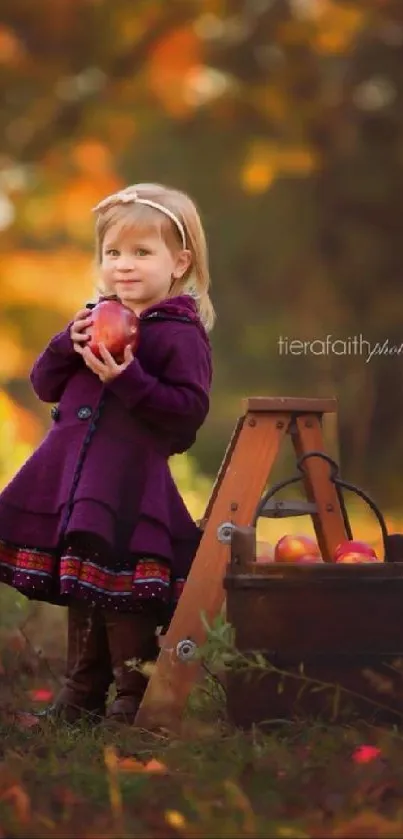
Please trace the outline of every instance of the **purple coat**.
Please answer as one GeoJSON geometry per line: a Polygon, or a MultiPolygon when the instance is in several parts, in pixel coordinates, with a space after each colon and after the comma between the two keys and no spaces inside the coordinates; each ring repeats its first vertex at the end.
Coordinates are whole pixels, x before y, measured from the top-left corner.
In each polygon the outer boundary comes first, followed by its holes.
{"type": "Polygon", "coordinates": [[[34,364],[30,378],[36,394],[42,401],[60,404],[51,411],[55,421],[43,441],[0,495],[0,539],[43,549],[56,549],[62,535],[77,531],[91,532],[100,536],[116,549],[160,555],[171,560],[176,573],[187,573],[201,535],[188,512],[172,478],[168,463],[169,455],[187,450],[195,440],[197,432],[207,416],[212,373],[210,343],[198,316],[194,300],[186,294],[148,308],[140,316],[140,342],[136,357],[113,382],[103,384],[74,350],[68,328],[54,337],[34,364]]]}

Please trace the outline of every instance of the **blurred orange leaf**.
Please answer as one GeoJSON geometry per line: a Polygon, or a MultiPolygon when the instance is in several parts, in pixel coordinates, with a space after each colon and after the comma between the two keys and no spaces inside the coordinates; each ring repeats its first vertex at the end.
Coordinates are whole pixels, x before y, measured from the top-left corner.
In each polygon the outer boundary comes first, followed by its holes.
{"type": "Polygon", "coordinates": [[[335,54],[344,53],[349,47],[354,38],[366,19],[366,13],[364,9],[357,8],[357,4],[333,2],[333,0],[325,0],[319,10],[316,34],[313,39],[313,46],[319,53],[330,54],[335,54]]]}
{"type": "Polygon", "coordinates": [[[165,764],[155,759],[151,759],[144,767],[144,771],[152,773],[167,773],[168,769],[165,764]]]}
{"type": "Polygon", "coordinates": [[[0,275],[3,302],[33,304],[71,315],[75,308],[79,308],[93,292],[93,284],[91,280],[91,255],[71,247],[64,247],[54,251],[43,252],[31,250],[17,251],[4,254],[0,275]],[[53,293],[57,287],[57,294],[53,293]]]}
{"type": "Polygon", "coordinates": [[[110,150],[101,142],[95,138],[94,139],[90,139],[84,140],[73,148],[72,155],[74,161],[79,169],[83,172],[94,176],[103,175],[109,175],[112,168],[112,160],[110,150]]]}
{"type": "Polygon", "coordinates": [[[29,363],[30,358],[28,353],[22,345],[17,342],[17,330],[13,330],[9,327],[5,327],[0,334],[0,345],[1,371],[1,380],[7,380],[25,376],[27,367],[29,363]]]}
{"type": "Polygon", "coordinates": [[[151,759],[145,764],[133,757],[117,758],[117,767],[119,771],[131,773],[140,773],[163,774],[168,772],[166,765],[155,759],[151,759]]]}
{"type": "Polygon", "coordinates": [[[12,430],[14,438],[22,441],[31,445],[35,445],[38,441],[42,432],[42,427],[40,421],[35,415],[13,402],[4,390],[0,390],[0,421],[3,432],[6,424],[12,430]]]}
{"type": "Polygon", "coordinates": [[[15,813],[20,822],[25,823],[29,821],[31,812],[30,799],[26,792],[19,784],[15,784],[1,794],[0,799],[2,801],[11,801],[14,806],[15,813]]]}
{"type": "Polygon", "coordinates": [[[249,193],[256,194],[265,192],[271,185],[275,179],[277,172],[277,148],[270,143],[266,142],[252,142],[248,150],[245,162],[241,171],[241,183],[244,190],[249,193]]]}
{"type": "Polygon", "coordinates": [[[11,65],[17,64],[24,55],[23,45],[15,33],[8,27],[0,24],[0,63],[11,65]]]}
{"type": "Polygon", "coordinates": [[[187,823],[185,818],[181,812],[174,810],[165,810],[165,820],[169,825],[175,829],[179,830],[183,829],[187,827],[187,823]]]}
{"type": "Polygon", "coordinates": [[[303,147],[294,147],[292,148],[286,148],[279,150],[278,157],[278,161],[279,169],[284,173],[306,176],[312,173],[318,166],[318,159],[311,149],[303,147]]]}
{"type": "Polygon", "coordinates": [[[191,69],[203,63],[203,55],[202,44],[193,27],[188,26],[179,28],[163,37],[156,45],[150,54],[147,70],[150,88],[168,112],[173,116],[180,117],[186,114],[191,107],[186,97],[186,77],[191,69]]]}
{"type": "Polygon", "coordinates": [[[319,162],[312,150],[306,147],[282,147],[270,142],[253,141],[250,146],[241,173],[241,182],[245,191],[254,194],[258,194],[266,191],[278,176],[285,174],[293,176],[307,176],[318,167],[319,162]]]}
{"type": "MultiPolygon", "coordinates": [[[[93,236],[94,220],[92,209],[99,200],[117,189],[122,185],[114,174],[98,170],[91,173],[94,177],[79,176],[67,182],[65,188],[55,199],[55,206],[60,222],[71,235],[85,242],[92,241],[93,236]]],[[[87,155],[87,166],[88,162],[89,147],[88,149],[81,148],[81,152],[76,150],[76,154],[81,155],[81,163],[87,155]]],[[[98,163],[101,156],[98,148],[98,163]]]]}

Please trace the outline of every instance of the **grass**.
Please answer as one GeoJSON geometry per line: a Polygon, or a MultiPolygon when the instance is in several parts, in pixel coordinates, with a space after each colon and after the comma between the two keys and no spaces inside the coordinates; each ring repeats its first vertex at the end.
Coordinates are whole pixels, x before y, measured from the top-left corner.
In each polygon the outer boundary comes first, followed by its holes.
{"type": "MultiPolygon", "coordinates": [[[[403,837],[403,728],[374,726],[362,721],[337,725],[317,721],[290,721],[244,732],[233,727],[227,718],[224,698],[210,678],[192,694],[180,736],[163,731],[152,733],[125,726],[111,731],[104,724],[92,729],[83,723],[73,727],[48,721],[38,729],[23,726],[14,709],[31,709],[39,690],[57,691],[63,667],[64,611],[28,603],[5,586],[0,592],[1,619],[0,640],[0,839],[57,839],[143,839],[165,837],[261,837],[291,839],[403,837]]],[[[285,527],[284,522],[269,522],[259,537],[273,542],[286,531],[312,533],[309,527],[297,521],[285,527]]],[[[361,516],[353,522],[354,535],[376,544],[380,537],[373,522],[361,516]]],[[[401,523],[388,521],[389,532],[402,530],[401,523]]]]}
{"type": "Polygon", "coordinates": [[[0,821],[3,837],[120,837],[253,837],[382,837],[403,835],[403,742],[399,731],[360,727],[288,724],[272,732],[233,730],[226,722],[213,722],[189,714],[180,740],[165,732],[155,735],[127,727],[114,732],[101,728],[90,730],[83,725],[73,728],[47,723],[40,732],[8,725],[0,725],[2,760],[0,767],[0,821]],[[359,763],[357,748],[362,744],[376,746],[379,751],[367,762],[359,763]]]}
{"type": "Polygon", "coordinates": [[[15,715],[15,708],[32,708],[32,686],[58,689],[43,658],[33,663],[29,673],[29,653],[25,648],[23,656],[4,652],[0,723],[0,838],[51,837],[98,839],[147,839],[151,837],[281,837],[288,839],[327,837],[402,837],[403,831],[403,732],[396,727],[375,727],[361,721],[351,725],[329,725],[316,720],[287,722],[248,731],[237,729],[228,722],[223,694],[210,678],[193,692],[179,737],[164,730],[152,733],[125,726],[113,730],[104,725],[92,728],[83,722],[74,726],[48,721],[39,729],[22,725],[23,717],[15,715]]]}

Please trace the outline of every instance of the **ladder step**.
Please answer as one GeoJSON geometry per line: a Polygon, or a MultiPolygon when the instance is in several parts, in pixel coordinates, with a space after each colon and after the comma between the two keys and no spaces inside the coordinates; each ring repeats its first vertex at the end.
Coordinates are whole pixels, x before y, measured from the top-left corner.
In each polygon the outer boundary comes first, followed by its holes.
{"type": "Polygon", "coordinates": [[[311,515],[317,513],[317,507],[314,502],[298,501],[299,500],[290,501],[268,500],[264,506],[260,514],[262,517],[271,518],[283,518],[296,516],[311,515]]]}

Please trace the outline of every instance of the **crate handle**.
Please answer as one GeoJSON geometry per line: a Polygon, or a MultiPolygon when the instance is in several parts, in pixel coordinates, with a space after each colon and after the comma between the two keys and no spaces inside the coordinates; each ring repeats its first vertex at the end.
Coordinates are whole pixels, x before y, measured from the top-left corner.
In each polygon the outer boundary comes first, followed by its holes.
{"type": "Polygon", "coordinates": [[[336,488],[346,530],[349,539],[353,538],[352,532],[342,490],[346,489],[356,494],[364,500],[370,508],[376,517],[380,527],[382,536],[385,560],[386,562],[389,549],[389,538],[385,520],[381,512],[371,497],[361,489],[350,483],[342,480],[339,476],[339,467],[335,460],[325,453],[320,451],[313,450],[303,454],[297,461],[297,468],[301,474],[291,478],[278,482],[268,489],[261,499],[256,510],[253,520],[252,526],[256,528],[258,518],[260,517],[263,509],[267,502],[278,492],[282,489],[301,480],[304,476],[303,464],[309,458],[314,456],[319,457],[326,461],[330,467],[330,479],[336,488]]]}

